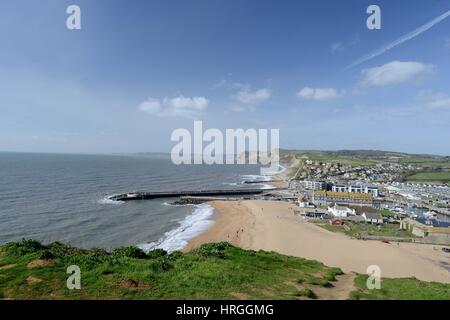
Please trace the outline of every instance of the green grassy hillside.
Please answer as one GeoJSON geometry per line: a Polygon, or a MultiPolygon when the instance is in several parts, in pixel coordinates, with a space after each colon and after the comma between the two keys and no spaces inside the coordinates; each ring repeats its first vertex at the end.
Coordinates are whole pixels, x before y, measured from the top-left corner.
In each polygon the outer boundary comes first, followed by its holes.
{"type": "Polygon", "coordinates": [[[415,174],[408,177],[408,181],[421,182],[435,182],[450,183],[450,172],[440,171],[436,171],[438,172],[424,172],[415,174]]]}
{"type": "MultiPolygon", "coordinates": [[[[286,256],[271,252],[242,250],[227,243],[207,244],[190,253],[176,252],[169,254],[162,250],[154,250],[147,254],[135,247],[126,247],[117,249],[110,253],[100,249],[83,250],[59,243],[54,243],[45,246],[34,240],[25,240],[19,243],[9,243],[0,247],[0,299],[279,299],[388,298],[414,298],[418,296],[414,289],[418,288],[424,292],[434,290],[435,284],[407,279],[407,291],[401,293],[394,289],[398,284],[389,285],[391,280],[386,280],[387,291],[368,293],[353,284],[353,275],[342,275],[341,269],[328,267],[316,261],[286,256]],[[69,265],[78,265],[81,270],[81,290],[69,290],[66,286],[67,277],[66,270],[69,265]],[[339,287],[344,281],[348,292],[343,296],[339,287]],[[341,295],[334,295],[336,290],[341,295]]],[[[450,299],[450,285],[440,285],[440,294],[428,297],[450,299]]],[[[402,284],[404,279],[398,279],[402,284]]]]}

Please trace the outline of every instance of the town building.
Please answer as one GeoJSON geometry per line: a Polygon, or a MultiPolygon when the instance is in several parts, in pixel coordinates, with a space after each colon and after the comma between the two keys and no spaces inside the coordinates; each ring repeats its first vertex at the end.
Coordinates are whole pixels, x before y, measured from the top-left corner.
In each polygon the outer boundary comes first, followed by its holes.
{"type": "Polygon", "coordinates": [[[338,192],[359,193],[370,194],[374,197],[378,197],[379,193],[377,187],[360,185],[333,185],[331,191],[334,192],[338,192]]]}
{"type": "Polygon", "coordinates": [[[332,192],[348,192],[348,187],[344,185],[333,185],[332,188],[332,192]]]}
{"type": "Polygon", "coordinates": [[[356,215],[356,211],[347,207],[343,206],[340,206],[336,204],[332,207],[329,207],[328,210],[329,213],[335,217],[344,218],[342,217],[347,217],[350,215],[356,215]]]}
{"type": "Polygon", "coordinates": [[[380,213],[370,212],[364,212],[362,215],[366,223],[367,222],[373,224],[383,224],[384,221],[382,216],[380,213]]]}
{"type": "Polygon", "coordinates": [[[322,181],[304,180],[303,183],[304,188],[312,190],[322,190],[326,189],[326,183],[322,181]]]}
{"type": "Polygon", "coordinates": [[[314,190],[312,198],[315,205],[322,206],[327,206],[334,203],[339,204],[343,204],[365,206],[374,206],[374,197],[370,194],[360,193],[338,192],[319,190],[314,190]]]}
{"type": "Polygon", "coordinates": [[[342,220],[337,219],[335,220],[330,220],[329,223],[330,225],[341,226],[344,224],[342,220]]]}
{"type": "Polygon", "coordinates": [[[324,212],[313,211],[309,211],[304,214],[305,217],[318,219],[327,220],[331,219],[332,217],[328,215],[328,214],[324,212]]]}
{"type": "Polygon", "coordinates": [[[425,242],[433,243],[450,245],[450,227],[431,227],[423,224],[417,221],[412,219],[406,218],[401,221],[400,225],[400,229],[409,231],[414,235],[418,237],[424,238],[425,242]]]}
{"type": "Polygon", "coordinates": [[[361,217],[363,216],[356,214],[358,215],[351,216],[345,217],[347,218],[342,218],[342,220],[347,221],[349,221],[355,223],[365,223],[365,221],[364,217],[361,217]]]}
{"type": "Polygon", "coordinates": [[[301,201],[298,203],[300,208],[315,208],[315,205],[313,203],[301,201]]]}

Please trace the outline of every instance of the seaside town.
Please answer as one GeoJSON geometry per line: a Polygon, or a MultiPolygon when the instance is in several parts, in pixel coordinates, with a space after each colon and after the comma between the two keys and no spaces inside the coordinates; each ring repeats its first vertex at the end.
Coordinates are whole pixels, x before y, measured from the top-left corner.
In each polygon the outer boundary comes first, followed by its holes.
{"type": "MultiPolygon", "coordinates": [[[[269,202],[283,202],[295,205],[294,215],[329,231],[342,233],[354,239],[367,240],[377,240],[387,243],[397,243],[401,242],[446,245],[450,245],[450,186],[448,177],[450,166],[450,157],[404,154],[379,151],[311,151],[313,152],[280,150],[282,173],[273,175],[244,177],[241,187],[228,190],[206,190],[175,192],[133,192],[111,196],[109,200],[118,201],[140,200],[169,197],[178,199],[170,203],[176,205],[211,203],[223,201],[230,203],[246,200],[261,200],[269,202]],[[418,177],[423,180],[414,181],[418,177]]],[[[443,252],[450,253],[448,247],[442,247],[443,252]]]]}
{"type": "MultiPolygon", "coordinates": [[[[312,160],[306,155],[294,156],[295,165],[291,168],[284,199],[291,198],[299,207],[298,214],[312,222],[334,231],[338,231],[364,239],[379,239],[385,241],[403,241],[442,244],[450,244],[450,187],[447,183],[428,181],[405,181],[405,176],[426,170],[423,164],[401,163],[402,156],[392,156],[376,161],[367,161],[367,155],[364,160],[349,156],[335,158],[312,160]]],[[[442,157],[441,164],[448,163],[448,157],[442,157]]],[[[289,166],[293,164],[284,163],[289,166]]]]}

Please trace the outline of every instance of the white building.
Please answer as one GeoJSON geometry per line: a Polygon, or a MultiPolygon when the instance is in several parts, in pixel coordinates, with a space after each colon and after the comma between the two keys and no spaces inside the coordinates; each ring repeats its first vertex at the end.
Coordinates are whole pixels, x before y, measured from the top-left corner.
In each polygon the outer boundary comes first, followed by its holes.
{"type": "Polygon", "coordinates": [[[299,207],[302,208],[315,208],[315,205],[312,203],[308,202],[304,202],[300,201],[299,203],[299,207]]]}
{"type": "Polygon", "coordinates": [[[335,204],[333,207],[328,207],[328,212],[335,217],[344,218],[342,217],[347,217],[350,215],[356,215],[356,213],[355,209],[351,209],[347,207],[341,206],[335,204]]]}
{"type": "Polygon", "coordinates": [[[333,185],[332,187],[332,191],[335,192],[348,192],[348,187],[343,185],[333,185]]]}
{"type": "Polygon", "coordinates": [[[378,189],[377,187],[358,185],[348,185],[350,186],[342,185],[333,185],[332,187],[332,191],[335,192],[340,192],[359,193],[363,193],[370,194],[374,197],[378,197],[378,189]]]}
{"type": "Polygon", "coordinates": [[[370,194],[374,197],[378,197],[379,193],[379,191],[377,187],[365,187],[365,193],[369,193],[370,194]]]}
{"type": "Polygon", "coordinates": [[[364,212],[362,215],[362,216],[365,220],[367,222],[374,224],[383,224],[383,219],[381,215],[382,214],[376,213],[368,213],[364,212]]]}
{"type": "Polygon", "coordinates": [[[316,181],[306,180],[302,182],[304,183],[303,184],[306,189],[317,190],[321,190],[325,189],[326,185],[325,182],[320,181],[316,181]]]}

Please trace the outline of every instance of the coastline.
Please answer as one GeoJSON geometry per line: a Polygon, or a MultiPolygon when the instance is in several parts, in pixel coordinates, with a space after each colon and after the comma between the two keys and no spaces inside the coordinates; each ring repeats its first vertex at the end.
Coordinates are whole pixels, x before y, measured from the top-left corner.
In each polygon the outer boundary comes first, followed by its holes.
{"type": "Polygon", "coordinates": [[[307,222],[294,215],[295,206],[290,203],[259,200],[242,200],[238,201],[215,201],[207,203],[216,209],[214,224],[204,232],[191,239],[182,251],[187,252],[205,243],[225,241],[244,249],[274,251],[282,254],[320,261],[329,266],[339,267],[345,272],[357,272],[365,275],[369,265],[376,265],[380,267],[382,277],[394,278],[405,277],[415,277],[421,280],[445,283],[450,283],[450,271],[446,268],[450,263],[450,258],[441,251],[438,246],[408,243],[394,244],[388,244],[377,241],[363,241],[349,238],[345,235],[331,232],[307,222]]]}
{"type": "Polygon", "coordinates": [[[207,231],[211,226],[215,224],[215,216],[217,215],[217,211],[212,206],[207,203],[196,205],[194,205],[194,210],[187,216],[179,222],[179,226],[166,232],[163,236],[156,241],[137,245],[141,249],[147,252],[154,249],[163,249],[170,253],[174,251],[180,250],[188,245],[188,242],[200,234],[207,231]]]}
{"type": "MultiPolygon", "coordinates": [[[[215,223],[217,218],[221,214],[209,203],[193,204],[193,211],[188,215],[179,221],[178,226],[166,232],[156,241],[140,243],[136,246],[145,251],[149,251],[155,249],[163,249],[169,252],[180,250],[188,246],[189,241],[194,239],[210,229],[215,223]]],[[[286,167],[280,166],[282,170],[276,175],[244,175],[240,176],[246,180],[255,181],[255,185],[261,185],[261,189],[280,189],[288,187],[287,176],[285,175],[286,167]]],[[[121,204],[123,201],[110,200],[111,196],[103,199],[104,203],[108,203],[121,204]]],[[[163,204],[171,206],[173,204],[165,203],[163,204]]],[[[186,206],[184,204],[180,206],[186,206]]]]}

